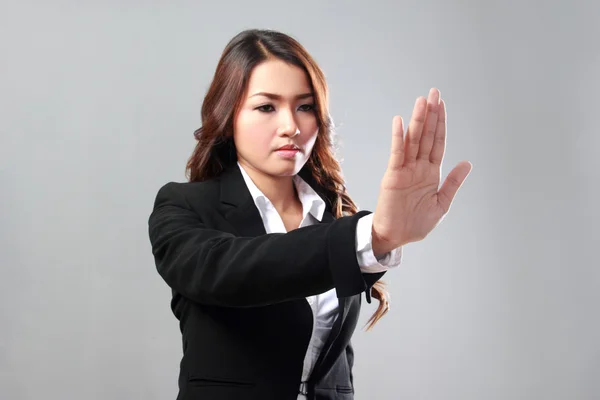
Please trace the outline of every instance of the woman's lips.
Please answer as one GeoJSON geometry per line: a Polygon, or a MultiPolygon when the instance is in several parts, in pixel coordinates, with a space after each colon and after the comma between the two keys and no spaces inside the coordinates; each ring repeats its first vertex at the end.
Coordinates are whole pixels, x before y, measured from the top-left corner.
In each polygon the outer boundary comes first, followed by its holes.
{"type": "Polygon", "coordinates": [[[280,157],[288,159],[293,158],[301,151],[298,149],[289,149],[283,148],[285,149],[280,149],[276,150],[276,152],[280,157]]]}

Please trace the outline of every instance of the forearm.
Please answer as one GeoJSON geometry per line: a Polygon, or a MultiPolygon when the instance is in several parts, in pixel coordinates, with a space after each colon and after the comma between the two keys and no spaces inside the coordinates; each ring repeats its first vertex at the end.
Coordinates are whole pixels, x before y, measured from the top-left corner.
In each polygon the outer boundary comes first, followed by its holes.
{"type": "Polygon", "coordinates": [[[171,193],[159,193],[155,208],[149,220],[149,233],[158,272],[170,287],[187,298],[200,303],[236,307],[248,307],[266,305],[305,297],[324,292],[335,287],[339,297],[358,294],[367,288],[356,259],[355,239],[356,223],[364,213],[339,219],[331,223],[319,224],[297,229],[284,234],[269,234],[256,237],[239,237],[206,227],[196,214],[186,208],[186,202],[171,193]]]}

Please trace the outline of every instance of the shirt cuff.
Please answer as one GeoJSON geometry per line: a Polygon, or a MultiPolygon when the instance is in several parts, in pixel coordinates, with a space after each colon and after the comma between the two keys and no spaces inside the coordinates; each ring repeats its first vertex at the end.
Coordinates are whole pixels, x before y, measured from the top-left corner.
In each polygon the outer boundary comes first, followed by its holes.
{"type": "Polygon", "coordinates": [[[402,254],[402,247],[399,247],[385,254],[378,258],[375,257],[372,247],[372,228],[373,215],[372,213],[360,218],[357,224],[356,235],[356,243],[357,259],[362,273],[377,273],[384,272],[391,268],[397,267],[401,264],[402,254]]]}

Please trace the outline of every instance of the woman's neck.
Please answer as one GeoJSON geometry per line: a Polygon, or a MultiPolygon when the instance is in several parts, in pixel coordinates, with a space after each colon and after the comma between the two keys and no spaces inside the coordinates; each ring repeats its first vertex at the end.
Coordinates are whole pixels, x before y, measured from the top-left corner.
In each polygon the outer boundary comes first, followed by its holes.
{"type": "Polygon", "coordinates": [[[268,175],[251,167],[244,164],[240,163],[241,166],[252,180],[256,186],[270,201],[279,213],[284,213],[301,207],[301,203],[298,198],[292,176],[287,176],[279,177],[268,175]]]}

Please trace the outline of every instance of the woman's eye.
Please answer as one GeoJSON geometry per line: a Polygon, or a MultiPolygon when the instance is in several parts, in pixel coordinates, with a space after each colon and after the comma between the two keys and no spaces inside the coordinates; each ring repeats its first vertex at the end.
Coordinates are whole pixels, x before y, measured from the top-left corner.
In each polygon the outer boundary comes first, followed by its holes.
{"type": "Polygon", "coordinates": [[[268,104],[257,107],[256,109],[262,112],[270,112],[275,110],[271,104],[268,104]]]}
{"type": "MultiPolygon", "coordinates": [[[[272,104],[267,104],[256,107],[256,110],[258,110],[262,112],[271,112],[275,111],[275,109],[272,104]]],[[[313,104],[304,104],[298,107],[299,111],[305,112],[309,112],[314,110],[315,105],[313,104]]]]}
{"type": "Polygon", "coordinates": [[[304,112],[311,111],[314,109],[314,104],[304,104],[299,107],[300,111],[306,111],[304,112]]]}

